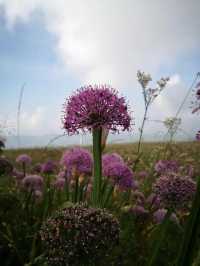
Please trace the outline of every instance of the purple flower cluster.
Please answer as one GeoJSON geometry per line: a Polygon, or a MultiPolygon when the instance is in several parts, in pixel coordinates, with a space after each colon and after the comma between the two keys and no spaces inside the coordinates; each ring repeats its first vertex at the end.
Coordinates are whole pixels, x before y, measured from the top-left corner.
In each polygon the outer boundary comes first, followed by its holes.
{"type": "Polygon", "coordinates": [[[30,156],[26,154],[22,154],[20,155],[16,158],[16,162],[19,163],[27,164],[31,164],[32,160],[30,156]]]}
{"type": "Polygon", "coordinates": [[[119,97],[116,91],[108,86],[105,85],[93,86],[90,85],[85,87],[80,88],[75,94],[69,98],[64,106],[64,115],[63,120],[64,128],[68,134],[73,134],[77,133],[81,130],[85,132],[87,130],[91,131],[92,129],[99,128],[104,128],[110,130],[114,132],[118,131],[120,128],[124,131],[129,129],[130,127],[131,118],[128,112],[128,108],[124,98],[123,97],[119,97]]]}
{"type": "Polygon", "coordinates": [[[171,172],[177,172],[179,170],[179,166],[177,162],[178,161],[170,160],[159,160],[155,165],[155,171],[159,174],[165,174],[171,172]]]}
{"type": "Polygon", "coordinates": [[[133,173],[131,169],[124,163],[121,157],[119,157],[115,154],[111,154],[107,155],[104,155],[103,160],[103,176],[107,178],[112,184],[118,186],[120,190],[135,189],[137,186],[136,182],[133,178],[133,173]],[[110,157],[110,161],[108,160],[110,157]],[[104,163],[105,161],[105,165],[104,163]]]}
{"type": "Polygon", "coordinates": [[[77,175],[83,174],[87,175],[91,175],[92,172],[93,162],[91,153],[87,150],[82,148],[74,148],[70,150],[65,152],[62,157],[61,159],[61,163],[66,169],[68,177],[71,177],[74,173],[77,175]]]}
{"type": "Polygon", "coordinates": [[[30,175],[26,176],[23,180],[22,183],[24,187],[25,188],[30,191],[37,191],[37,190],[41,191],[43,186],[43,178],[41,176],[37,175],[30,175]]]}
{"type": "Polygon", "coordinates": [[[53,184],[56,189],[62,191],[64,189],[66,180],[64,179],[66,178],[58,177],[54,182],[53,184]]]}
{"type": "Polygon", "coordinates": [[[195,193],[196,189],[196,184],[190,177],[186,176],[182,176],[179,174],[173,173],[169,173],[169,174],[161,176],[161,177],[157,179],[157,180],[153,186],[153,190],[160,200],[162,205],[167,208],[179,208],[183,207],[189,203],[189,202],[193,197],[195,193]]]}
{"type": "MultiPolygon", "coordinates": [[[[162,223],[164,219],[166,214],[167,214],[167,210],[162,208],[163,209],[159,209],[153,213],[153,218],[154,222],[158,224],[162,223]]],[[[179,223],[179,221],[175,213],[172,213],[170,219],[172,221],[177,224],[179,223]]]]}
{"type": "Polygon", "coordinates": [[[46,174],[51,174],[55,173],[55,171],[57,167],[56,163],[54,161],[50,160],[48,160],[48,161],[43,164],[42,163],[41,169],[41,173],[46,174]]]}
{"type": "Polygon", "coordinates": [[[109,213],[102,209],[88,208],[81,205],[75,205],[58,211],[43,224],[41,231],[41,238],[45,247],[47,261],[48,265],[80,265],[80,261],[85,261],[84,265],[96,265],[96,262],[107,256],[114,246],[118,243],[119,237],[119,222],[109,213]]]}

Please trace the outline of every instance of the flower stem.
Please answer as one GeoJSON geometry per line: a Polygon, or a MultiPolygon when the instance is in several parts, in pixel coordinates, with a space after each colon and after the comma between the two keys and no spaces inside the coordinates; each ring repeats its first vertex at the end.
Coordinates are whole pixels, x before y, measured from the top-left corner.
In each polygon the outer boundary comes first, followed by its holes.
{"type": "Polygon", "coordinates": [[[145,124],[147,117],[148,105],[145,106],[145,111],[144,116],[142,122],[142,124],[140,130],[140,134],[138,144],[137,154],[139,155],[140,151],[142,138],[145,124]]]}
{"type": "Polygon", "coordinates": [[[192,265],[193,260],[194,256],[194,251],[196,243],[196,239],[198,236],[200,218],[200,176],[198,180],[197,190],[194,198],[190,215],[187,222],[182,244],[180,250],[176,266],[188,266],[192,265]]]}
{"type": "Polygon", "coordinates": [[[93,185],[92,200],[94,205],[97,206],[100,202],[100,197],[102,173],[102,154],[101,143],[102,133],[102,129],[94,129],[93,132],[93,153],[94,167],[93,171],[94,176],[93,185]]]}

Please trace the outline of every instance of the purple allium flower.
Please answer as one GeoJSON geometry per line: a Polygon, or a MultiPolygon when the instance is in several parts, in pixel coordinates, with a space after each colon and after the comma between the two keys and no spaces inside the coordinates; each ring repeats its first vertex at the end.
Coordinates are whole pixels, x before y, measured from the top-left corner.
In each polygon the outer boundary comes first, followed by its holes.
{"type": "Polygon", "coordinates": [[[20,155],[16,158],[16,162],[18,163],[31,164],[32,160],[30,156],[26,154],[22,154],[20,155]]]}
{"type": "Polygon", "coordinates": [[[105,259],[105,258],[119,242],[119,223],[115,217],[103,209],[88,208],[81,205],[75,205],[70,207],[62,209],[54,213],[54,215],[47,220],[43,225],[40,232],[42,241],[47,252],[47,263],[49,266],[58,265],[80,265],[80,261],[84,261],[84,265],[95,265],[105,259]]]}
{"type": "Polygon", "coordinates": [[[83,174],[87,175],[91,175],[92,172],[93,162],[91,153],[87,150],[82,148],[74,148],[70,150],[65,152],[64,153],[61,159],[61,164],[65,166],[67,173],[68,177],[70,177],[75,173],[78,175],[83,174]]]}
{"type": "Polygon", "coordinates": [[[134,206],[132,209],[131,207],[131,211],[136,217],[137,218],[142,219],[146,219],[148,217],[149,213],[149,211],[144,208],[144,207],[140,205],[138,205],[134,206]]]}
{"type": "Polygon", "coordinates": [[[109,154],[104,154],[102,157],[102,166],[105,168],[112,163],[123,163],[124,161],[123,159],[119,154],[115,153],[111,153],[109,154]]]}
{"type": "Polygon", "coordinates": [[[25,188],[29,190],[41,190],[43,186],[43,178],[41,176],[37,175],[29,175],[25,177],[22,182],[25,188]]]}
{"type": "Polygon", "coordinates": [[[177,172],[179,168],[177,161],[171,160],[159,160],[155,165],[155,171],[159,174],[164,174],[170,172],[177,172]]]}
{"type": "Polygon", "coordinates": [[[153,190],[156,195],[160,198],[161,202],[162,205],[167,208],[179,208],[183,207],[190,202],[195,193],[196,189],[196,184],[190,177],[186,176],[180,176],[180,174],[173,173],[169,173],[169,174],[162,176],[156,180],[155,184],[153,186],[153,190]]]}
{"type": "Polygon", "coordinates": [[[15,177],[17,181],[21,181],[24,177],[24,176],[23,172],[19,171],[15,168],[14,168],[12,173],[13,177],[15,177]]]}
{"type": "Polygon", "coordinates": [[[144,171],[140,171],[138,174],[139,177],[143,179],[147,177],[148,177],[149,173],[147,171],[143,170],[144,171]]]}
{"type": "Polygon", "coordinates": [[[60,177],[56,179],[53,184],[56,189],[59,190],[63,190],[65,185],[65,180],[66,182],[65,178],[62,178],[60,177]]]}
{"type": "Polygon", "coordinates": [[[32,171],[37,174],[41,173],[42,169],[42,163],[38,163],[34,165],[32,171]]]}
{"type": "Polygon", "coordinates": [[[199,141],[200,141],[200,132],[199,130],[196,134],[196,140],[199,141]]]}
{"type": "MultiPolygon", "coordinates": [[[[167,212],[167,210],[165,209],[159,209],[153,213],[153,218],[154,222],[158,224],[162,223],[164,219],[167,212]]],[[[177,224],[179,224],[179,220],[175,213],[172,213],[170,217],[170,220],[177,224]]]]}
{"type": "Polygon", "coordinates": [[[130,127],[131,118],[128,112],[128,108],[124,98],[123,97],[119,97],[116,91],[108,86],[105,85],[93,86],[90,85],[85,87],[80,88],[75,94],[69,98],[64,106],[64,113],[63,122],[64,128],[67,132],[69,134],[79,133],[80,130],[84,131],[88,130],[90,131],[95,128],[104,128],[110,130],[114,132],[118,131],[120,128],[124,131],[129,129],[130,127]]]}
{"type": "Polygon", "coordinates": [[[133,173],[132,171],[125,163],[121,162],[116,162],[105,165],[103,165],[103,175],[109,179],[113,185],[115,185],[120,186],[118,187],[123,190],[132,189],[130,188],[136,189],[137,185],[133,178],[133,173]]]}
{"type": "Polygon", "coordinates": [[[57,167],[56,163],[51,160],[48,160],[48,161],[43,164],[42,163],[41,172],[44,174],[53,174],[55,171],[57,167]]]}

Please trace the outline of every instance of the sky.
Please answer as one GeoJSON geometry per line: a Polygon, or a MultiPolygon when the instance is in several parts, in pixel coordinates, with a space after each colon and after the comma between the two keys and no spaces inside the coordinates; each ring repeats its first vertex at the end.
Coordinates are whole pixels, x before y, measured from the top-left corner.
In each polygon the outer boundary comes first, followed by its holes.
{"type": "MultiPolygon", "coordinates": [[[[167,76],[171,78],[167,87],[150,108],[149,120],[164,120],[168,117],[174,116],[194,77],[200,70],[200,19],[199,15],[200,5],[200,0],[170,0],[166,1],[158,0],[147,1],[143,0],[84,0],[59,0],[55,1],[45,0],[0,0],[0,102],[1,106],[0,115],[0,121],[16,133],[17,107],[21,88],[25,83],[21,109],[20,130],[22,135],[35,135],[58,134],[63,132],[61,123],[62,105],[72,92],[83,85],[92,84],[109,84],[118,89],[120,94],[126,97],[132,110],[135,125],[133,134],[138,132],[144,109],[141,88],[137,81],[136,73],[139,69],[152,75],[153,82],[150,86],[155,87],[155,82],[161,78],[167,76]]],[[[192,135],[199,129],[199,119],[197,115],[191,115],[190,103],[193,96],[191,93],[180,115],[182,119],[182,127],[187,134],[192,135]]],[[[166,130],[161,123],[147,122],[146,131],[152,134],[162,133],[166,130]]]]}

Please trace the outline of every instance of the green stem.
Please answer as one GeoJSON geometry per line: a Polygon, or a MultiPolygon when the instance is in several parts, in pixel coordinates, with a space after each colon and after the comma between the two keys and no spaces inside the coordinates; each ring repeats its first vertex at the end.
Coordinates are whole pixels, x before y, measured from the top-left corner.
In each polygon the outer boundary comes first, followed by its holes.
{"type": "Polygon", "coordinates": [[[192,265],[193,258],[195,245],[196,245],[196,239],[199,228],[200,216],[200,176],[198,180],[197,190],[194,198],[190,215],[187,222],[182,244],[180,250],[176,266],[188,266],[192,265]]]}
{"type": "Polygon", "coordinates": [[[94,129],[93,132],[93,152],[94,168],[93,170],[94,172],[93,188],[92,197],[93,205],[98,206],[100,202],[100,198],[101,192],[100,194],[101,189],[102,175],[102,154],[101,143],[102,133],[102,129],[94,129]]]}
{"type": "Polygon", "coordinates": [[[152,256],[151,255],[150,262],[149,261],[148,266],[154,266],[158,264],[156,264],[157,262],[157,258],[159,254],[159,251],[167,231],[169,220],[171,216],[172,212],[172,210],[168,210],[166,214],[163,222],[160,226],[160,230],[159,239],[155,244],[152,256]]]}

